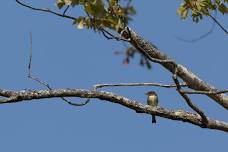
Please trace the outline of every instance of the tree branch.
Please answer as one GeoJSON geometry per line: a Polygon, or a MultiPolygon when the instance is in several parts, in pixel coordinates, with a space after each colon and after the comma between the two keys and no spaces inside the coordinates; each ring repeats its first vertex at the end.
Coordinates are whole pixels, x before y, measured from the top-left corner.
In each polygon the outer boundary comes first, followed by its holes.
{"type": "MultiPolygon", "coordinates": [[[[139,103],[121,96],[115,95],[111,93],[107,92],[100,92],[84,90],[76,90],[78,89],[71,90],[69,89],[53,90],[49,88],[51,90],[25,91],[16,92],[14,91],[0,90],[0,95],[7,97],[0,100],[1,103],[12,103],[27,100],[48,98],[57,97],[63,98],[64,97],[96,98],[120,104],[133,110],[155,115],[174,120],[177,120],[191,123],[204,128],[216,129],[224,131],[228,131],[227,123],[213,120],[205,116],[203,112],[193,104],[185,93],[188,91],[183,92],[180,87],[179,81],[175,79],[177,89],[181,96],[185,99],[189,106],[195,110],[199,114],[195,114],[189,113],[182,111],[171,111],[167,109],[161,108],[148,108],[148,106],[139,103]],[[82,91],[81,94],[76,91],[82,91]],[[83,91],[88,91],[86,92],[83,95],[83,91]]],[[[151,43],[145,40],[132,30],[128,27],[124,30],[119,30],[118,33],[124,38],[120,38],[113,35],[105,30],[102,30],[103,35],[110,39],[122,40],[123,41],[125,40],[129,42],[150,60],[154,62],[158,63],[162,65],[173,74],[176,69],[178,71],[175,74],[183,80],[190,88],[207,95],[228,110],[228,97],[223,94],[215,93],[219,91],[199,78],[186,68],[182,65],[178,64],[173,60],[163,53],[155,46],[151,43]]],[[[48,9],[42,9],[33,7],[22,3],[18,0],[16,2],[25,7],[29,8],[33,10],[40,11],[53,14],[55,15],[73,20],[77,19],[70,16],[65,15],[66,9],[63,14],[57,13],[52,11],[48,9]]],[[[99,86],[95,86],[94,89],[105,86],[99,86]]],[[[125,84],[121,84],[118,86],[128,86],[125,84]]],[[[129,86],[134,86],[137,84],[132,84],[129,86]]]]}
{"type": "MultiPolygon", "coordinates": [[[[153,86],[167,88],[174,88],[178,87],[174,84],[169,84],[153,83],[112,83],[108,84],[97,84],[93,86],[93,90],[95,91],[99,88],[108,87],[115,87],[130,86],[153,86]]],[[[184,84],[180,84],[180,86],[185,87],[187,87],[187,85],[183,83],[184,84]]]]}
{"type": "Polygon", "coordinates": [[[214,22],[226,33],[224,34],[228,34],[228,32],[219,22],[218,20],[217,22],[217,19],[211,15],[209,15],[214,22]]]}
{"type": "Polygon", "coordinates": [[[178,79],[176,73],[178,72],[176,71],[175,71],[172,77],[174,82],[175,82],[176,86],[177,86],[176,89],[178,93],[182,96],[190,108],[191,108],[201,116],[202,120],[202,125],[204,125],[206,127],[208,123],[207,117],[206,116],[203,111],[199,109],[196,105],[192,103],[191,99],[184,93],[181,91],[181,87],[178,79]]]}
{"type": "MultiPolygon", "coordinates": [[[[51,86],[47,83],[39,79],[39,78],[32,75],[32,53],[33,55],[32,50],[32,34],[31,31],[29,35],[30,41],[29,56],[28,71],[28,73],[27,77],[32,80],[43,86],[44,86],[50,90],[52,90],[51,86]]],[[[81,103],[74,103],[68,100],[63,97],[60,97],[64,102],[73,106],[84,106],[89,103],[90,100],[88,98],[85,102],[81,103]]]]}
{"type": "Polygon", "coordinates": [[[125,39],[121,37],[116,36],[107,30],[103,28],[100,28],[101,33],[102,31],[103,36],[109,40],[114,39],[118,41],[122,41],[129,42],[129,40],[127,39],[125,39]]]}
{"type": "MultiPolygon", "coordinates": [[[[213,21],[211,28],[205,33],[198,37],[193,39],[185,39],[178,36],[175,36],[178,40],[189,43],[193,43],[203,39],[210,35],[210,33],[211,35],[214,30],[216,23],[217,22],[213,21]]],[[[216,17],[214,17],[216,20],[217,16],[217,12],[215,9],[214,16],[216,17]]]]}
{"type": "MultiPolygon", "coordinates": [[[[206,127],[202,124],[202,120],[200,116],[200,115],[187,112],[186,112],[182,110],[175,111],[160,107],[154,108],[150,106],[146,105],[143,104],[137,101],[133,100],[127,98],[113,93],[100,91],[101,92],[79,89],[64,89],[42,90],[33,90],[35,91],[30,90],[26,91],[24,90],[20,91],[16,91],[4,90],[0,89],[0,96],[5,97],[5,99],[1,99],[0,102],[1,104],[10,103],[14,103],[24,101],[28,101],[36,99],[40,99],[60,97],[69,97],[92,98],[96,98],[102,100],[108,101],[114,103],[116,103],[133,110],[143,112],[141,113],[151,114],[165,118],[178,121],[187,122],[203,128],[204,128],[206,127]]],[[[208,123],[207,127],[205,128],[218,130],[228,132],[228,123],[216,120],[211,119],[207,117],[208,123]]]]}
{"type": "Polygon", "coordinates": [[[76,18],[71,16],[65,15],[65,11],[63,14],[52,11],[49,9],[36,8],[34,7],[21,2],[22,1],[16,0],[15,0],[17,3],[27,8],[37,11],[39,11],[52,14],[57,15],[57,16],[67,18],[72,20],[76,20],[76,18]]]}
{"type": "Polygon", "coordinates": [[[184,90],[180,90],[184,93],[189,94],[217,94],[228,93],[228,90],[224,90],[212,91],[192,91],[184,90]]]}
{"type": "MultiPolygon", "coordinates": [[[[172,73],[173,73],[176,67],[178,68],[177,71],[178,71],[177,76],[181,78],[189,87],[189,88],[193,89],[197,91],[216,92],[218,91],[215,87],[205,82],[181,64],[177,64],[174,60],[172,60],[165,54],[151,43],[147,41],[142,37],[138,35],[138,34],[128,27],[127,26],[125,30],[121,29],[118,32],[123,38],[128,40],[130,37],[130,43],[143,54],[150,60],[153,62],[159,63],[160,64],[172,73]]],[[[207,94],[207,96],[211,98],[226,109],[228,109],[228,97],[224,94],[207,94]]],[[[25,7],[29,8],[33,10],[40,11],[53,14],[62,17],[74,20],[77,18],[54,12],[48,9],[44,9],[36,8],[33,7],[23,3],[18,0],[16,0],[16,2],[25,7]]]]}
{"type": "MultiPolygon", "coordinates": [[[[143,54],[150,60],[153,62],[159,63],[160,64],[165,68],[172,73],[174,73],[174,72],[177,67],[177,76],[181,78],[188,86],[190,88],[199,91],[204,91],[217,92],[218,90],[213,86],[205,82],[181,64],[178,64],[173,60],[152,44],[144,39],[144,38],[138,35],[138,34],[128,27],[125,28],[123,33],[123,31],[118,32],[126,39],[131,39],[130,43],[143,54]]],[[[228,109],[228,97],[224,94],[206,94],[207,96],[211,98],[226,109],[228,109]]]]}

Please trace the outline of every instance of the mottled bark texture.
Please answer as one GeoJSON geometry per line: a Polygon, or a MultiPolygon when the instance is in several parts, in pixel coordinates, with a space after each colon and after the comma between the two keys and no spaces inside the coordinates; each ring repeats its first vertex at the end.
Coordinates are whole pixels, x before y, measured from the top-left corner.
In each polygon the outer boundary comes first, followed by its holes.
{"type": "Polygon", "coordinates": [[[228,123],[216,120],[213,120],[207,117],[208,121],[206,125],[203,123],[200,115],[187,112],[180,110],[175,111],[167,109],[160,107],[154,108],[150,106],[146,105],[143,104],[134,100],[131,100],[125,97],[115,94],[108,92],[98,91],[94,91],[79,89],[56,89],[52,90],[34,90],[36,91],[28,90],[16,91],[4,90],[0,90],[0,96],[5,97],[5,98],[0,99],[0,103],[2,104],[7,103],[14,103],[24,101],[30,101],[36,99],[54,98],[57,97],[70,97],[91,98],[95,98],[119,104],[126,107],[136,111],[138,113],[144,113],[152,115],[154,115],[173,120],[181,121],[183,122],[187,122],[198,126],[204,128],[214,129],[223,131],[228,132],[228,123]]]}
{"type": "MultiPolygon", "coordinates": [[[[194,74],[188,69],[182,65],[177,63],[169,57],[163,53],[151,43],[147,41],[146,40],[131,29],[127,27],[123,30],[119,30],[119,34],[120,33],[122,37],[129,40],[131,44],[143,54],[150,60],[152,61],[160,64],[173,74],[176,69],[177,71],[177,76],[181,78],[188,86],[190,88],[195,90],[204,91],[214,91],[214,92],[218,91],[215,87],[207,83],[194,74]]],[[[226,109],[228,109],[228,97],[224,94],[208,94],[207,96],[211,98],[226,109]]]]}

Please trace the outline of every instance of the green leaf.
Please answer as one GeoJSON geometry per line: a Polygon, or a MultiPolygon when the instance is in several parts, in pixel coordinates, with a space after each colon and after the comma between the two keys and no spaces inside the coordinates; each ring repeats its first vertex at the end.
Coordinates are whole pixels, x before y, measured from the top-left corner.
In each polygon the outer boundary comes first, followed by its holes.
{"type": "Polygon", "coordinates": [[[228,9],[224,4],[220,4],[218,8],[219,11],[223,14],[224,14],[228,13],[228,9]]]}
{"type": "Polygon", "coordinates": [[[106,15],[106,11],[103,3],[102,0],[95,0],[93,1],[87,2],[84,4],[84,8],[87,13],[95,18],[102,18],[106,15]]]}
{"type": "Polygon", "coordinates": [[[180,15],[182,19],[186,19],[188,14],[188,9],[185,9],[187,8],[183,5],[179,7],[177,11],[178,14],[180,15]]]}
{"type": "Polygon", "coordinates": [[[60,9],[66,5],[64,0],[58,0],[57,3],[57,7],[60,9]]]}

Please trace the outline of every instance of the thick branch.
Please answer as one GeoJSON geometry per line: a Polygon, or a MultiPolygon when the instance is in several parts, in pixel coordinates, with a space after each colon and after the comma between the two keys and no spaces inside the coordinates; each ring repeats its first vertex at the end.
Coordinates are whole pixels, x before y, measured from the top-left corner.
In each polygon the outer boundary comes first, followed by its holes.
{"type": "MultiPolygon", "coordinates": [[[[120,29],[119,33],[126,39],[130,39],[130,43],[137,49],[142,53],[149,59],[152,61],[160,64],[172,73],[174,73],[174,71],[177,67],[177,76],[181,78],[189,87],[189,88],[200,91],[204,91],[217,92],[218,90],[213,86],[205,82],[181,64],[178,64],[165,54],[160,50],[158,48],[154,47],[154,45],[147,41],[146,40],[131,29],[127,27],[124,31],[120,29]]],[[[224,94],[207,94],[207,96],[208,96],[214,100],[219,104],[225,108],[228,109],[228,97],[224,94]]]]}
{"type": "MultiPolygon", "coordinates": [[[[118,31],[121,36],[128,41],[137,49],[143,54],[150,60],[153,62],[159,63],[160,64],[172,73],[174,73],[174,71],[177,67],[177,76],[181,78],[189,87],[190,88],[199,91],[213,92],[217,92],[218,90],[213,86],[205,82],[181,64],[178,64],[173,60],[157,48],[151,43],[147,41],[142,37],[138,35],[138,34],[128,27],[127,26],[125,30],[121,29],[118,31]]],[[[206,95],[214,100],[226,109],[228,109],[228,97],[224,94],[220,94],[208,93],[210,94],[206,94],[206,95]]],[[[72,19],[70,20],[75,20],[76,18],[75,17],[67,16],[67,15],[54,12],[48,9],[42,9],[33,7],[29,5],[23,3],[18,0],[16,0],[16,2],[23,6],[33,10],[38,11],[49,13],[65,18],[72,19]]]]}
{"type": "MultiPolygon", "coordinates": [[[[138,102],[119,95],[108,92],[105,92],[101,91],[101,92],[85,90],[81,89],[55,89],[51,90],[42,90],[28,91],[22,90],[24,91],[18,91],[0,90],[0,96],[5,97],[7,98],[3,99],[2,100],[1,98],[0,103],[12,103],[29,100],[38,99],[50,98],[61,97],[70,97],[91,98],[96,98],[101,100],[105,100],[111,102],[116,103],[136,111],[139,111],[143,113],[151,114],[159,116],[164,118],[186,122],[196,125],[203,128],[206,126],[202,125],[202,120],[200,116],[200,115],[187,112],[181,110],[175,111],[159,107],[155,108],[152,107],[147,105],[142,104],[138,102]]],[[[213,120],[207,117],[208,123],[206,127],[206,128],[220,130],[226,132],[228,132],[228,123],[216,120],[213,120]]]]}

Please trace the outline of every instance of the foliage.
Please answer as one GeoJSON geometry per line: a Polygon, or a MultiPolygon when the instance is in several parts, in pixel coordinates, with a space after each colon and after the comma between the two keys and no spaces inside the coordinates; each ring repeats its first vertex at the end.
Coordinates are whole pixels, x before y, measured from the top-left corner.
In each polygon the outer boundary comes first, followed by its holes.
{"type": "Polygon", "coordinates": [[[184,1],[180,6],[177,11],[179,15],[180,15],[182,19],[186,19],[187,18],[189,13],[191,13],[192,18],[194,22],[199,22],[203,17],[204,16],[210,16],[213,11],[218,11],[223,14],[228,14],[228,8],[226,5],[228,2],[228,0],[184,0],[184,1]]]}
{"type": "Polygon", "coordinates": [[[84,28],[91,28],[96,30],[102,27],[105,27],[116,31],[125,26],[131,18],[129,17],[134,14],[135,14],[135,10],[133,6],[131,6],[131,0],[125,0],[125,3],[121,1],[117,0],[57,0],[57,5],[59,9],[60,9],[66,6],[76,7],[78,6],[82,6],[84,10],[85,16],[80,16],[75,20],[74,24],[77,24],[79,29],[84,28]]]}
{"type": "MultiPolygon", "coordinates": [[[[69,6],[74,7],[82,7],[85,15],[77,17],[74,23],[79,29],[86,28],[91,28],[95,30],[99,30],[99,28],[108,28],[117,31],[122,28],[131,20],[131,16],[135,14],[136,12],[135,8],[131,4],[132,0],[57,0],[57,5],[59,9],[69,6]]],[[[214,11],[218,11],[223,14],[228,14],[228,8],[227,6],[228,0],[183,0],[183,1],[177,11],[182,19],[186,19],[190,13],[194,22],[198,22],[202,20],[203,16],[210,16],[214,11]]]]}

